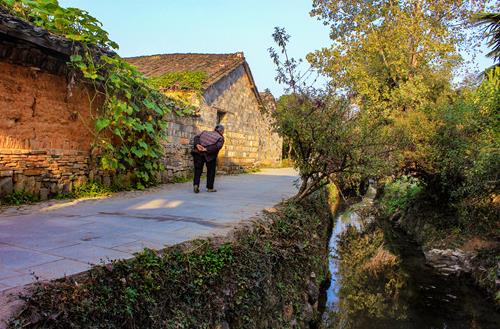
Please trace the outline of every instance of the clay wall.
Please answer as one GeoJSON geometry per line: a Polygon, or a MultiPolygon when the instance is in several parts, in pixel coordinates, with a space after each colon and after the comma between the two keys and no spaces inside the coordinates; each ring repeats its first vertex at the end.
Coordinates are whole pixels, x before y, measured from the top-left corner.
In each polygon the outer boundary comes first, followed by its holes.
{"type": "Polygon", "coordinates": [[[85,180],[88,174],[89,162],[89,153],[92,142],[92,132],[93,123],[90,117],[90,104],[86,89],[82,87],[73,87],[69,93],[65,76],[51,74],[32,67],[27,67],[0,61],[0,194],[5,194],[16,190],[46,197],[47,193],[57,193],[70,190],[74,182],[85,180]]]}

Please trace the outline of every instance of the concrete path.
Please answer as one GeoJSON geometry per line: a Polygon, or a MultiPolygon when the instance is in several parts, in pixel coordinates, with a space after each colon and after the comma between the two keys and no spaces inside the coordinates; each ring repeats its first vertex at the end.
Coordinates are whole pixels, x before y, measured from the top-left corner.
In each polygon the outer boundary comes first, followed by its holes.
{"type": "Polygon", "coordinates": [[[0,213],[0,292],[31,283],[38,277],[43,280],[58,278],[87,270],[90,265],[114,259],[133,257],[133,253],[147,248],[158,249],[199,237],[225,234],[239,222],[250,218],[264,209],[272,206],[296,193],[293,183],[297,178],[296,172],[290,169],[267,169],[255,174],[217,177],[216,182],[217,193],[208,193],[203,190],[200,194],[193,194],[191,183],[166,185],[151,191],[123,193],[113,197],[104,199],[59,203],[54,206],[27,207],[28,211],[11,210],[0,213]]]}

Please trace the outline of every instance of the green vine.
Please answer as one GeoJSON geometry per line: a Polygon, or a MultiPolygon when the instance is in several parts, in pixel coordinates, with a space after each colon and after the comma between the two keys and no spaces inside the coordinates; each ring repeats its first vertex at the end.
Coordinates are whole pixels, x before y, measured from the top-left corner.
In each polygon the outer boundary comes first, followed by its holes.
{"type": "Polygon", "coordinates": [[[86,80],[94,86],[95,92],[91,97],[91,104],[97,99],[100,103],[98,113],[93,117],[95,124],[93,130],[95,138],[94,153],[98,156],[100,168],[118,173],[133,173],[137,189],[154,184],[157,173],[163,170],[161,162],[167,122],[166,115],[174,110],[179,114],[188,113],[191,109],[187,107],[179,107],[180,103],[164,95],[131,65],[109,50],[118,49],[118,45],[109,39],[108,33],[101,28],[102,24],[86,11],[76,8],[62,8],[56,0],[0,0],[0,4],[4,5],[15,15],[43,28],[81,44],[83,49],[71,56],[69,65],[86,80]]]}
{"type": "Polygon", "coordinates": [[[208,76],[206,72],[200,71],[184,71],[182,72],[176,72],[168,73],[158,77],[150,78],[148,81],[151,85],[159,89],[167,96],[177,101],[182,106],[196,108],[200,106],[203,86],[203,84],[206,80],[208,76]]]}
{"type": "Polygon", "coordinates": [[[165,74],[158,77],[150,78],[149,81],[152,85],[160,89],[172,89],[177,90],[196,91],[200,92],[202,90],[203,84],[206,80],[208,76],[206,72],[202,71],[185,71],[181,72],[174,72],[165,74]]]}

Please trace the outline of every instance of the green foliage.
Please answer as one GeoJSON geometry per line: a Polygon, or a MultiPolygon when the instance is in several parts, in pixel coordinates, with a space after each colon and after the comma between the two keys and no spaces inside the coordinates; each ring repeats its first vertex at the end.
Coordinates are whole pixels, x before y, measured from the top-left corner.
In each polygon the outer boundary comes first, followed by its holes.
{"type": "Polygon", "coordinates": [[[348,190],[355,187],[365,178],[371,175],[376,176],[387,170],[386,161],[390,145],[384,126],[384,122],[375,117],[359,113],[355,114],[345,101],[334,96],[320,97],[309,96],[304,94],[283,95],[278,101],[277,108],[273,115],[277,132],[288,139],[292,150],[291,155],[294,166],[298,168],[302,179],[302,184],[297,197],[301,198],[308,195],[331,181],[335,183],[341,190],[348,190]]]}
{"type": "Polygon", "coordinates": [[[183,246],[175,246],[160,252],[145,250],[132,259],[116,261],[110,265],[93,267],[88,274],[37,285],[30,296],[25,297],[26,303],[16,319],[9,324],[13,328],[212,328],[225,321],[233,328],[281,328],[290,327],[290,321],[282,318],[283,305],[294,305],[294,316],[300,322],[303,316],[304,294],[308,286],[309,274],[315,272],[318,279],[326,277],[327,251],[324,246],[328,232],[327,227],[331,218],[326,206],[326,197],[324,193],[319,193],[299,204],[289,203],[281,205],[277,212],[269,213],[266,218],[256,222],[254,228],[237,231],[230,243],[218,244],[209,240],[191,242],[183,246]]]}
{"type": "Polygon", "coordinates": [[[71,40],[82,42],[82,43],[99,47],[118,49],[118,45],[109,39],[108,33],[102,29],[102,24],[97,19],[90,15],[87,11],[76,8],[64,8],[60,6],[57,0],[1,0],[0,3],[13,11],[18,16],[38,26],[61,35],[71,40]]]}
{"type": "Polygon", "coordinates": [[[486,55],[492,58],[496,61],[500,62],[500,13],[482,13],[475,18],[476,24],[484,26],[484,30],[487,38],[489,38],[488,45],[492,50],[486,55]]]}
{"type": "Polygon", "coordinates": [[[102,93],[105,97],[102,107],[96,117],[95,124],[96,139],[95,146],[99,149],[100,164],[103,169],[118,172],[135,172],[136,188],[142,188],[155,183],[155,174],[163,169],[161,162],[163,151],[162,143],[165,139],[165,132],[167,124],[165,118],[166,114],[176,107],[174,102],[166,98],[148,85],[144,77],[130,65],[118,57],[102,56],[99,62],[94,63],[91,58],[85,59],[77,54],[71,58],[73,66],[80,69],[86,79],[92,80],[97,85],[102,86],[102,93]]]}
{"type": "Polygon", "coordinates": [[[419,196],[423,189],[423,187],[419,180],[415,178],[407,176],[403,176],[395,180],[385,184],[383,190],[383,195],[380,201],[380,204],[385,214],[389,215],[393,214],[397,211],[403,211],[419,196]]]}
{"type": "Polygon", "coordinates": [[[5,4],[16,14],[43,28],[72,40],[81,42],[84,50],[71,56],[71,67],[80,72],[82,77],[94,85],[95,95],[89,95],[91,105],[90,112],[96,127],[90,127],[95,133],[94,152],[97,156],[102,169],[118,173],[133,172],[137,189],[156,183],[156,176],[163,168],[161,160],[163,153],[162,143],[165,139],[165,131],[167,124],[165,116],[173,110],[180,114],[190,111],[187,109],[179,109],[176,102],[166,97],[156,89],[150,86],[146,79],[133,67],[116,55],[111,53],[100,55],[109,48],[118,48],[117,44],[108,39],[108,34],[101,27],[101,23],[84,11],[76,8],[61,8],[56,0],[23,0],[7,1],[3,0],[5,4]],[[92,113],[96,100],[100,107],[96,113],[92,113]]]}
{"type": "Polygon", "coordinates": [[[3,196],[0,200],[0,205],[13,205],[18,206],[20,205],[33,203],[39,201],[37,197],[24,191],[25,190],[20,190],[22,191],[15,191],[6,195],[3,196]]]}
{"type": "Polygon", "coordinates": [[[111,189],[106,187],[98,182],[91,181],[80,185],[75,186],[71,194],[73,198],[91,198],[98,197],[107,196],[111,195],[112,191],[111,189]]]}
{"type": "Polygon", "coordinates": [[[498,209],[494,199],[499,190],[498,169],[500,165],[500,125],[500,67],[490,69],[480,86],[474,89],[466,89],[452,102],[415,113],[403,115],[397,124],[404,126],[406,135],[410,138],[411,151],[407,151],[405,155],[407,167],[423,180],[426,185],[426,193],[436,200],[455,209],[458,213],[459,222],[455,224],[475,231],[479,229],[494,232],[498,209]]]}
{"type": "Polygon", "coordinates": [[[184,183],[189,182],[193,180],[193,175],[175,175],[173,178],[173,183],[184,183]]]}
{"type": "Polygon", "coordinates": [[[308,60],[316,67],[332,79],[331,84],[336,91],[345,92],[352,96],[352,102],[369,111],[385,112],[400,111],[411,111],[422,108],[435,102],[449,90],[452,71],[460,62],[459,47],[473,49],[475,32],[467,28],[472,14],[486,7],[487,1],[469,1],[453,0],[439,1],[425,0],[421,1],[359,0],[336,1],[328,0],[314,0],[311,15],[315,16],[331,27],[332,45],[309,55],[308,60]]]}
{"type": "Polygon", "coordinates": [[[377,113],[362,111],[344,95],[335,93],[331,90],[317,90],[299,78],[304,75],[297,71],[298,61],[289,58],[286,47],[290,37],[283,29],[275,28],[274,38],[281,52],[269,48],[270,55],[277,67],[277,80],[286,84],[288,93],[278,99],[276,111],[272,113],[276,131],[287,140],[294,165],[299,171],[302,181],[296,198],[302,198],[332,181],[342,192],[355,191],[361,182],[368,177],[376,177],[388,171],[392,164],[386,160],[391,159],[391,152],[397,142],[388,129],[385,118],[377,113]]]}
{"type": "Polygon", "coordinates": [[[183,72],[176,72],[168,73],[158,77],[150,78],[149,81],[150,84],[159,89],[188,90],[186,91],[201,91],[204,83],[208,76],[206,72],[202,71],[185,71],[183,72]]]}

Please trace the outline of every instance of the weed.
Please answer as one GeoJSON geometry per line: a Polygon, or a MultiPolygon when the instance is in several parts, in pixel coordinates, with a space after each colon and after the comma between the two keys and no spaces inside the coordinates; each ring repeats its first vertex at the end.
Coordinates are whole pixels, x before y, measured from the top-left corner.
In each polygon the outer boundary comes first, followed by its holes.
{"type": "Polygon", "coordinates": [[[19,191],[15,191],[4,196],[0,199],[0,204],[5,205],[14,205],[18,206],[24,204],[28,204],[33,203],[39,201],[37,197],[31,194],[26,192],[23,190],[19,191]]]}
{"type": "Polygon", "coordinates": [[[259,168],[245,168],[242,173],[247,174],[256,173],[261,172],[261,169],[259,168]]]}
{"type": "Polygon", "coordinates": [[[75,186],[71,194],[75,198],[91,198],[96,197],[109,196],[112,192],[111,188],[106,187],[100,183],[94,181],[90,181],[81,185],[75,186]]]}
{"type": "Polygon", "coordinates": [[[189,182],[193,180],[193,175],[177,175],[173,177],[173,183],[184,183],[189,182]]]}

